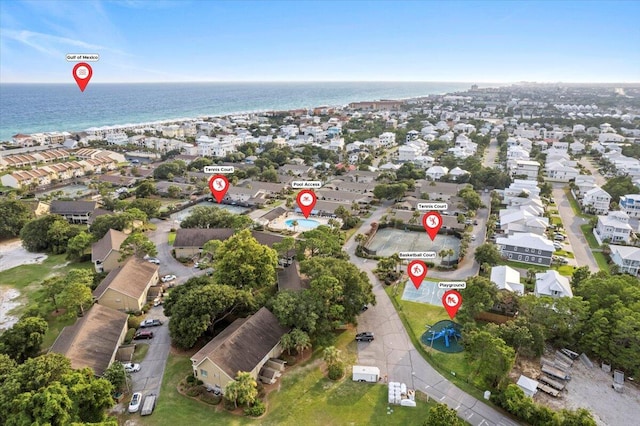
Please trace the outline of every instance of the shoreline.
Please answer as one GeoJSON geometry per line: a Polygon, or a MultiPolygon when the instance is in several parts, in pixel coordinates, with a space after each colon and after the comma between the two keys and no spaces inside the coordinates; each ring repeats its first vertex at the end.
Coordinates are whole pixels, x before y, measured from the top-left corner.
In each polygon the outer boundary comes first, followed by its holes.
{"type": "MultiPolygon", "coordinates": [[[[270,112],[287,112],[299,109],[332,108],[344,108],[351,103],[364,102],[373,102],[383,100],[407,101],[419,99],[431,96],[443,96],[457,91],[445,90],[418,95],[393,97],[384,97],[377,99],[367,99],[351,100],[345,103],[320,103],[313,106],[297,106],[280,109],[278,108],[263,108],[243,110],[236,110],[218,113],[204,113],[189,117],[160,119],[156,120],[100,125],[93,126],[82,129],[74,128],[68,128],[53,130],[45,130],[29,131],[25,130],[13,131],[10,133],[19,134],[50,133],[58,133],[63,132],[74,133],[85,132],[91,129],[110,129],[114,130],[132,127],[134,128],[152,125],[163,125],[180,122],[194,122],[204,118],[222,118],[235,115],[262,114],[270,112]]],[[[266,84],[281,84],[284,86],[288,84],[305,84],[294,82],[290,83],[284,82],[275,82],[271,83],[267,82],[266,84]]],[[[15,86],[20,85],[33,85],[30,83],[3,83],[3,85],[10,84],[15,86]]],[[[103,83],[102,87],[111,84],[115,85],[128,84],[126,83],[103,83]]],[[[237,84],[264,84],[266,83],[255,82],[239,83],[237,84]]],[[[503,87],[503,84],[488,85],[485,87],[503,87]]],[[[0,139],[0,142],[11,142],[11,135],[8,139],[0,139]]],[[[182,83],[186,85],[191,84],[218,84],[216,83],[182,83]]],[[[39,83],[43,85],[54,85],[57,83],[39,83]]],[[[439,82],[433,84],[450,84],[446,82],[439,82]]],[[[329,84],[343,82],[326,82],[329,84]]],[[[410,82],[396,82],[401,84],[410,82]]],[[[453,84],[465,84],[463,83],[450,83],[453,84]]],[[[219,83],[223,85],[226,83],[219,83]]]]}

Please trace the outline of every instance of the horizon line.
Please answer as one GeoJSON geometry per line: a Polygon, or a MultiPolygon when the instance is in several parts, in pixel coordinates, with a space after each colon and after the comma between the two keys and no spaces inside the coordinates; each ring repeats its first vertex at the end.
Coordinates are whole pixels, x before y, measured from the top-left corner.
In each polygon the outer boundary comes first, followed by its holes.
{"type": "MultiPolygon", "coordinates": [[[[211,83],[246,83],[250,84],[269,83],[427,83],[450,84],[498,84],[502,85],[507,84],[640,84],[640,81],[536,81],[525,80],[511,81],[453,81],[431,80],[199,80],[197,81],[150,81],[144,82],[136,81],[102,82],[94,82],[93,85],[126,84],[188,84],[211,83]]],[[[0,84],[67,84],[72,85],[76,82],[47,82],[11,81],[9,82],[1,82],[0,84]]]]}

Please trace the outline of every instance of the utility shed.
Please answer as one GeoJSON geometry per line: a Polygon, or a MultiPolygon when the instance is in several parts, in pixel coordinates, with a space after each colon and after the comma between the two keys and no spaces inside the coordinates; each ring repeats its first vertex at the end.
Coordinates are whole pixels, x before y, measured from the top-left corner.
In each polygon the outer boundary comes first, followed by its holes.
{"type": "Polygon", "coordinates": [[[527,396],[532,397],[536,394],[538,387],[539,383],[537,381],[523,375],[521,375],[518,380],[517,384],[523,391],[527,396]]]}

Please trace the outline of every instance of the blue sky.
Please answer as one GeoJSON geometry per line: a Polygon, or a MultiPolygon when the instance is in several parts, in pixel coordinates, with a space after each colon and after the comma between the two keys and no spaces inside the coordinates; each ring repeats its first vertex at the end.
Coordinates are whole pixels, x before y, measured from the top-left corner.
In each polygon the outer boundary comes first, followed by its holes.
{"type": "Polygon", "coordinates": [[[0,82],[70,82],[73,64],[65,61],[65,53],[100,53],[100,61],[93,64],[93,82],[232,81],[428,81],[497,82],[535,81],[544,82],[640,82],[640,1],[607,2],[470,2],[307,2],[119,1],[84,1],[60,2],[3,0],[0,9],[0,82]]]}

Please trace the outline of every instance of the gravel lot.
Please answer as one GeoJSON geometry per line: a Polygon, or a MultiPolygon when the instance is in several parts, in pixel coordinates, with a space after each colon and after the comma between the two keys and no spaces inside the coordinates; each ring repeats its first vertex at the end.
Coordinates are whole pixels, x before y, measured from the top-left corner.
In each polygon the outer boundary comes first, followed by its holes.
{"type": "Polygon", "coordinates": [[[8,270],[17,266],[28,264],[41,263],[48,257],[44,254],[40,253],[33,253],[29,252],[22,247],[21,240],[17,239],[17,240],[10,241],[0,244],[0,271],[8,270]]]}

